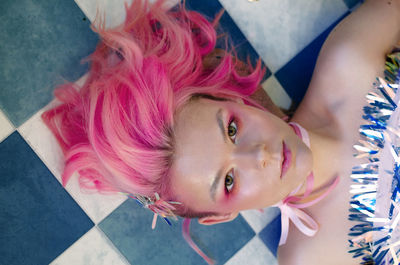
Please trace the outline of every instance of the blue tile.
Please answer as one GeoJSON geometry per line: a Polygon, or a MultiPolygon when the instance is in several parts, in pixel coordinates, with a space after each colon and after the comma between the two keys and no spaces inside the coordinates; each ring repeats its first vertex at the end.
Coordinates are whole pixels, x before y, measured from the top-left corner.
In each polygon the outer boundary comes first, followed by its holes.
{"type": "MultiPolygon", "coordinates": [[[[124,256],[133,264],[158,264],[169,265],[182,264],[189,265],[206,264],[206,262],[191,249],[184,240],[182,236],[181,229],[182,219],[177,222],[173,222],[171,227],[159,219],[155,230],[151,230],[151,225],[153,214],[149,211],[142,208],[132,200],[127,200],[109,216],[98,225],[105,233],[124,256]]],[[[212,226],[203,226],[194,221],[191,226],[191,231],[194,239],[205,253],[216,260],[218,264],[223,264],[251,239],[255,236],[254,232],[242,217],[238,217],[235,221],[229,223],[212,226]]]]}
{"type": "Polygon", "coordinates": [[[352,8],[356,6],[358,3],[362,3],[364,1],[362,0],[344,0],[345,4],[349,7],[347,8],[352,8]]]}
{"type": "Polygon", "coordinates": [[[54,0],[56,1],[38,0],[34,1],[28,0],[1,0],[0,5],[0,20],[2,24],[0,28],[0,56],[1,60],[0,69],[0,107],[14,124],[18,127],[34,113],[48,103],[52,98],[52,92],[56,84],[64,83],[64,79],[73,81],[82,75],[87,71],[87,65],[81,64],[81,60],[93,51],[97,42],[97,36],[89,29],[89,21],[84,15],[74,1],[54,0]]]}
{"type": "Polygon", "coordinates": [[[281,231],[281,215],[278,215],[275,219],[268,224],[259,234],[260,238],[274,255],[277,256],[277,251],[279,243],[281,231]]]}
{"type": "Polygon", "coordinates": [[[321,48],[325,40],[328,36],[331,31],[341,20],[347,16],[351,12],[348,12],[336,21],[328,28],[322,33],[311,43],[299,53],[276,73],[275,75],[278,80],[289,96],[293,100],[296,105],[301,102],[304,96],[309,85],[318,55],[321,48]]]}
{"type": "MultiPolygon", "coordinates": [[[[260,57],[230,16],[226,10],[221,18],[219,26],[217,29],[217,32],[222,35],[223,34],[229,37],[228,41],[233,45],[239,59],[246,62],[248,57],[254,66],[260,57]]],[[[195,0],[186,0],[186,8],[197,11],[205,16],[212,21],[216,14],[223,9],[222,5],[220,4],[218,0],[205,0],[201,1],[195,0]]],[[[225,38],[220,38],[217,44],[217,48],[226,48],[225,42],[225,38]]],[[[270,70],[263,64],[263,66],[267,68],[263,81],[265,81],[271,74],[270,70]]]]}
{"type": "Polygon", "coordinates": [[[15,132],[0,144],[0,232],[0,263],[10,265],[48,264],[91,228],[93,224],[88,217],[69,195],[28,145],[18,133],[15,132]]]}

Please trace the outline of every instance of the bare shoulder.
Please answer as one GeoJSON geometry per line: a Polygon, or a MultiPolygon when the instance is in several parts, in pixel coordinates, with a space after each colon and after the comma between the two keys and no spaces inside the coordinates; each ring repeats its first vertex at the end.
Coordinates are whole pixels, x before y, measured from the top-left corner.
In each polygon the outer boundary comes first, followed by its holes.
{"type": "Polygon", "coordinates": [[[370,89],[376,77],[382,74],[385,60],[385,54],[389,52],[393,46],[400,38],[400,0],[385,1],[379,0],[369,0],[346,18],[334,29],[324,44],[319,56],[310,85],[303,101],[294,115],[294,119],[310,129],[327,126],[334,130],[340,130],[340,126],[348,128],[355,117],[347,114],[354,112],[358,113],[364,102],[364,96],[370,89]]]}

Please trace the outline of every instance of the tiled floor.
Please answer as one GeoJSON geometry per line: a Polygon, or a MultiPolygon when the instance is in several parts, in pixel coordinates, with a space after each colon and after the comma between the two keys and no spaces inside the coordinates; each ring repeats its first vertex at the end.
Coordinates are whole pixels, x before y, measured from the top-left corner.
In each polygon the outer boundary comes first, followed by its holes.
{"type": "MultiPolygon", "coordinates": [[[[71,181],[65,190],[60,183],[60,175],[63,167],[61,152],[54,139],[40,119],[40,115],[51,100],[53,87],[64,80],[75,80],[84,75],[88,66],[79,62],[95,48],[97,37],[88,27],[98,8],[105,11],[110,27],[122,21],[124,15],[123,0],[36,0],[3,0],[0,4],[0,59],[0,264],[9,265],[26,264],[90,265],[131,264],[135,265],[148,264],[206,264],[186,244],[181,236],[180,221],[171,227],[160,222],[154,232],[150,229],[151,214],[123,196],[109,196],[85,193],[80,190],[76,181],[71,181]]],[[[254,2],[243,0],[186,0],[190,7],[211,16],[223,6],[227,11],[222,20],[222,28],[229,32],[241,56],[249,55],[254,60],[259,55],[269,70],[262,86],[281,107],[289,107],[292,101],[299,102],[305,93],[319,49],[332,27],[357,6],[358,0],[261,0],[254,2]]],[[[245,211],[234,222],[208,227],[192,224],[193,237],[207,253],[221,264],[276,264],[276,251],[280,228],[279,211],[274,207],[263,212],[245,211]]]]}

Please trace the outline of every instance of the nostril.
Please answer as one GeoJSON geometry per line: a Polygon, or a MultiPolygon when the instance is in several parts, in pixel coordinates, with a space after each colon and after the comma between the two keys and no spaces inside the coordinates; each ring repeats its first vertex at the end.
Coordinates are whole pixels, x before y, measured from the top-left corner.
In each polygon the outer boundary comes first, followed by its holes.
{"type": "Polygon", "coordinates": [[[262,168],[264,169],[266,166],[266,161],[264,159],[262,162],[262,168]]]}
{"type": "Polygon", "coordinates": [[[263,169],[266,167],[267,163],[267,156],[266,151],[265,144],[261,144],[257,146],[257,159],[260,167],[263,169]]]}

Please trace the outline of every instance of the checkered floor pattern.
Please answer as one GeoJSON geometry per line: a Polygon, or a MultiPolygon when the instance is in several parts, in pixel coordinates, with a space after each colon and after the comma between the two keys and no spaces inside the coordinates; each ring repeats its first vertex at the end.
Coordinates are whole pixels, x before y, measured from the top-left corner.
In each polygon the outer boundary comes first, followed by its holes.
{"type": "MultiPolygon", "coordinates": [[[[79,189],[75,178],[64,189],[60,183],[60,176],[63,166],[60,149],[40,118],[41,113],[52,105],[52,92],[56,84],[77,80],[85,74],[88,66],[80,61],[94,50],[98,37],[88,28],[98,10],[105,10],[108,26],[116,25],[124,19],[124,0],[18,0],[1,0],[0,5],[0,104],[0,264],[9,265],[50,264],[67,265],[112,265],[126,264],[139,265],[206,264],[185,244],[180,231],[181,220],[171,227],[160,222],[154,231],[150,230],[152,215],[121,195],[109,196],[85,193],[79,189]]],[[[223,30],[228,32],[239,54],[254,59],[260,57],[269,70],[263,83],[263,87],[277,104],[284,108],[301,101],[311,76],[318,53],[325,38],[336,24],[358,6],[358,0],[261,0],[254,2],[246,0],[186,0],[188,7],[211,17],[224,6],[226,11],[221,21],[223,30]]],[[[276,253],[280,229],[279,209],[269,208],[262,213],[258,211],[244,211],[234,222],[208,227],[192,224],[193,237],[207,253],[220,264],[235,265],[277,264],[276,253]]]]}

